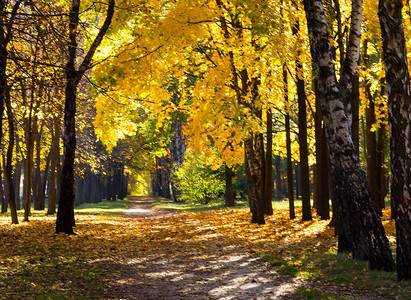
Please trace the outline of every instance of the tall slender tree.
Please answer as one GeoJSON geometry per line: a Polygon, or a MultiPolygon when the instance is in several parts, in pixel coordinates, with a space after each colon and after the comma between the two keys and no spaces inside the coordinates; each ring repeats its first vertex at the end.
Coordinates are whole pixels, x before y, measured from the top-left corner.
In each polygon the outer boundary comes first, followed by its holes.
{"type": "MultiPolygon", "coordinates": [[[[323,115],[328,145],[330,152],[330,160],[335,193],[336,230],[339,237],[339,249],[342,243],[347,250],[352,251],[354,258],[368,259],[370,269],[394,270],[394,263],[388,241],[385,232],[373,201],[353,143],[350,130],[351,125],[345,111],[343,100],[347,91],[342,93],[336,77],[335,70],[323,7],[321,0],[304,0],[304,4],[309,32],[311,37],[311,51],[315,75],[316,75],[318,95],[323,115]],[[350,215],[342,215],[342,212],[348,212],[350,215]]],[[[355,14],[355,9],[362,5],[361,0],[353,0],[352,20],[361,23],[361,10],[355,14]]],[[[355,66],[355,56],[350,68],[355,66]]],[[[350,84],[346,87],[349,95],[350,84]]],[[[358,23],[350,28],[358,28],[358,23]]]]}
{"type": "Polygon", "coordinates": [[[5,170],[6,190],[6,201],[10,203],[12,221],[13,225],[18,223],[12,180],[12,168],[11,163],[14,144],[14,121],[12,115],[10,99],[10,88],[7,79],[7,75],[6,71],[8,62],[8,46],[12,38],[12,27],[19,7],[22,1],[20,0],[15,2],[12,8],[11,14],[6,13],[8,1],[4,0],[0,0],[0,142],[2,138],[3,125],[2,122],[4,110],[4,106],[6,103],[8,110],[9,132],[10,136],[9,145],[7,153],[7,162],[5,170]]]}
{"type": "Polygon", "coordinates": [[[80,65],[76,69],[77,47],[77,32],[79,21],[80,0],[72,0],[72,5],[70,11],[68,58],[66,66],[66,79],[65,96],[64,119],[64,134],[63,138],[64,150],[64,159],[62,171],[62,179],[56,225],[56,233],[63,232],[67,234],[73,234],[73,226],[75,226],[74,217],[74,202],[75,198],[74,187],[74,162],[76,145],[75,126],[77,87],[84,74],[89,68],[93,57],[95,53],[110,25],[114,12],[115,0],[109,0],[106,18],[97,35],[80,65]]]}
{"type": "Polygon", "coordinates": [[[380,0],[378,13],[381,27],[383,43],[383,56],[385,65],[386,77],[386,89],[388,96],[388,107],[390,131],[390,149],[392,178],[391,187],[391,197],[393,205],[396,226],[397,254],[397,276],[399,280],[406,279],[411,279],[411,166],[411,127],[410,78],[408,68],[406,48],[402,20],[402,12],[403,2],[400,0],[380,0]]]}

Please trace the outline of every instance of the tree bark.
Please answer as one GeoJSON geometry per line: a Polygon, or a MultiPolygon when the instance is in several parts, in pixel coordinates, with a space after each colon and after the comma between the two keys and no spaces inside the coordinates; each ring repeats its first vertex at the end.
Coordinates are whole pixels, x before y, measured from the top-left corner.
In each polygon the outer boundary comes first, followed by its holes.
{"type": "Polygon", "coordinates": [[[0,173],[0,193],[1,209],[1,213],[6,213],[8,209],[8,203],[6,202],[5,193],[3,182],[3,177],[4,169],[5,163],[4,165],[5,157],[3,153],[2,158],[4,159],[0,160],[0,168],[1,166],[0,173]]]}
{"type": "Polygon", "coordinates": [[[288,75],[286,66],[284,64],[283,69],[283,77],[285,101],[286,107],[285,121],[286,139],[286,145],[287,167],[287,186],[289,206],[289,213],[290,219],[294,219],[295,217],[294,197],[293,176],[292,156],[291,149],[291,141],[290,118],[290,110],[288,94],[288,75]]]}
{"type": "Polygon", "coordinates": [[[160,158],[158,157],[156,158],[157,162],[157,170],[156,172],[157,176],[158,194],[163,197],[168,199],[171,198],[170,183],[169,161],[167,157],[165,156],[164,156],[160,158]]]}
{"type": "Polygon", "coordinates": [[[315,200],[316,205],[317,213],[321,218],[322,220],[326,220],[330,218],[330,212],[329,200],[330,198],[328,168],[329,165],[325,132],[322,122],[323,121],[320,104],[317,95],[316,97],[316,111],[314,116],[315,126],[315,133],[316,165],[316,178],[315,183],[316,187],[315,200]]]}
{"type": "Polygon", "coordinates": [[[36,160],[33,182],[33,189],[32,187],[33,195],[34,209],[37,210],[43,210],[44,208],[40,200],[41,186],[42,186],[41,177],[41,170],[40,166],[41,162],[41,139],[44,127],[44,123],[46,121],[43,119],[39,129],[37,126],[35,135],[36,137],[36,157],[35,162],[36,160]]]}
{"type": "Polygon", "coordinates": [[[275,174],[275,185],[276,191],[275,189],[276,198],[278,199],[282,199],[283,195],[284,196],[282,184],[281,171],[281,157],[276,155],[274,158],[275,174]]]}
{"type": "MultiPolygon", "coordinates": [[[[368,258],[370,269],[383,269],[388,271],[393,269],[394,265],[392,256],[382,223],[379,217],[365,179],[365,175],[360,166],[351,135],[350,124],[345,113],[342,95],[336,78],[334,65],[322,3],[320,0],[304,0],[304,4],[309,32],[311,37],[311,49],[314,71],[316,75],[318,95],[323,115],[328,145],[330,152],[330,160],[335,191],[336,230],[339,237],[339,247],[341,241],[352,250],[354,258],[368,258]],[[349,219],[345,213],[349,212],[349,219]]],[[[356,16],[351,17],[359,20],[356,16]]]]}
{"type": "Polygon", "coordinates": [[[173,136],[171,137],[170,146],[171,170],[171,182],[173,201],[178,203],[181,192],[176,184],[175,185],[176,179],[176,173],[177,169],[181,166],[184,160],[184,153],[186,148],[185,141],[182,130],[183,128],[183,122],[177,116],[177,119],[173,121],[172,125],[174,132],[173,136]]]}
{"type": "Polygon", "coordinates": [[[232,180],[233,176],[233,172],[226,164],[225,167],[225,206],[227,207],[231,207],[235,206],[235,201],[233,187],[232,180]]]}
{"type": "Polygon", "coordinates": [[[249,198],[250,206],[252,214],[252,218],[251,222],[259,224],[265,224],[263,206],[262,202],[263,192],[263,181],[262,166],[259,161],[258,157],[261,152],[263,145],[258,136],[253,138],[249,138],[246,140],[244,145],[246,158],[246,162],[249,172],[247,172],[247,178],[249,189],[249,198]]]}
{"type": "Polygon", "coordinates": [[[19,139],[17,134],[16,137],[16,157],[18,160],[15,166],[15,173],[13,179],[13,187],[15,191],[15,195],[16,209],[19,210],[21,209],[20,196],[20,192],[21,174],[22,162],[19,158],[20,147],[19,146],[19,139]]]}
{"type": "MultiPolygon", "coordinates": [[[[298,48],[296,56],[296,85],[297,89],[298,111],[298,139],[300,151],[300,178],[302,197],[302,221],[308,221],[312,219],[311,213],[310,194],[310,186],[308,156],[307,129],[307,122],[305,86],[303,74],[303,70],[300,58],[301,51],[298,48]]],[[[300,29],[299,20],[292,26],[292,31],[294,36],[298,36],[300,29]]]]}
{"type": "Polygon", "coordinates": [[[68,56],[68,61],[66,65],[65,107],[64,108],[64,134],[63,138],[64,150],[64,159],[62,171],[59,205],[56,223],[56,233],[63,232],[67,234],[74,234],[73,226],[75,226],[74,213],[74,203],[75,199],[74,184],[74,162],[76,145],[75,126],[76,102],[77,87],[86,70],[88,69],[95,52],[100,44],[111,22],[114,12],[114,0],[109,0],[106,18],[95,39],[91,45],[77,71],[75,64],[76,60],[77,40],[77,29],[79,22],[79,18],[80,0],[72,0],[72,6],[70,12],[68,56]]]}
{"type": "Polygon", "coordinates": [[[9,144],[7,152],[7,161],[4,174],[6,186],[6,195],[5,200],[10,206],[12,223],[17,225],[18,221],[17,215],[14,192],[12,181],[12,153],[14,145],[14,122],[10,100],[9,87],[7,79],[7,75],[8,51],[7,47],[12,37],[12,26],[17,13],[17,11],[22,1],[20,0],[14,3],[8,22],[5,21],[7,15],[6,8],[8,1],[0,0],[0,12],[3,21],[0,27],[0,142],[2,141],[3,123],[4,105],[6,104],[8,113],[9,131],[9,144]]]}
{"type": "Polygon", "coordinates": [[[56,181],[57,167],[59,163],[59,148],[60,130],[59,117],[55,116],[53,119],[52,141],[51,154],[51,161],[50,172],[49,183],[48,202],[48,206],[47,215],[54,215],[56,210],[56,195],[57,197],[56,181]]]}
{"type": "Polygon", "coordinates": [[[390,131],[390,147],[392,182],[391,183],[391,199],[395,213],[397,249],[397,276],[398,280],[411,279],[411,162],[411,133],[410,78],[408,68],[406,48],[402,19],[402,9],[403,5],[401,0],[380,0],[378,13],[380,21],[383,43],[383,56],[385,65],[386,77],[386,89],[388,96],[388,108],[390,131]]]}
{"type": "Polygon", "coordinates": [[[273,214],[272,200],[273,180],[273,175],[272,142],[273,144],[272,137],[272,125],[273,127],[271,108],[267,108],[267,113],[266,111],[267,121],[267,134],[265,162],[265,168],[264,191],[264,196],[263,200],[264,210],[264,214],[269,215],[273,214]]]}
{"type": "Polygon", "coordinates": [[[9,128],[8,132],[9,134],[9,139],[7,152],[6,157],[7,155],[7,161],[5,171],[6,195],[6,200],[8,203],[10,208],[12,224],[18,224],[18,220],[15,199],[15,193],[13,183],[13,151],[15,140],[14,117],[11,104],[10,96],[9,91],[7,86],[6,89],[6,97],[4,98],[7,110],[7,116],[9,128]]]}

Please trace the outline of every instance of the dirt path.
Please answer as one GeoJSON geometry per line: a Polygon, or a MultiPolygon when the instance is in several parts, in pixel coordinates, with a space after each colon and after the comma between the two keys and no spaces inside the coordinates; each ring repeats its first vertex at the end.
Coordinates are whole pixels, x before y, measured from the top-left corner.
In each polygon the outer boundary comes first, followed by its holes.
{"type": "MultiPolygon", "coordinates": [[[[160,252],[142,257],[137,257],[120,262],[115,268],[114,279],[111,283],[110,292],[107,298],[124,299],[292,299],[295,292],[302,284],[301,280],[280,274],[271,268],[258,257],[247,250],[233,245],[226,245],[223,240],[207,245],[200,254],[196,253],[187,253],[183,255],[179,252],[174,253],[172,248],[166,253],[160,252]]],[[[127,217],[138,218],[164,218],[165,223],[169,218],[177,217],[177,214],[152,206],[153,200],[146,197],[133,198],[133,204],[125,214],[127,217]]]]}
{"type": "Polygon", "coordinates": [[[153,206],[152,205],[155,201],[155,200],[149,197],[145,197],[141,196],[143,197],[134,197],[130,200],[131,204],[131,207],[125,212],[125,216],[129,217],[136,218],[156,217],[168,215],[173,215],[173,213],[169,211],[153,206]]]}
{"type": "MultiPolygon", "coordinates": [[[[149,224],[150,230],[143,234],[146,240],[145,245],[150,251],[143,252],[139,250],[127,257],[120,257],[116,264],[107,266],[111,273],[111,278],[104,299],[271,299],[299,299],[298,289],[302,287],[308,288],[314,286],[318,290],[348,296],[355,296],[346,291],[340,291],[311,282],[306,282],[299,278],[288,276],[278,272],[267,264],[257,255],[241,245],[229,245],[223,237],[214,235],[211,237],[199,231],[198,235],[189,237],[182,243],[177,244],[170,241],[176,232],[180,233],[190,226],[196,228],[197,220],[179,220],[179,213],[175,213],[152,206],[153,200],[147,197],[139,197],[132,200],[133,206],[124,214],[128,217],[149,224]],[[156,244],[152,242],[165,226],[169,227],[174,226],[169,236],[162,239],[156,244]]],[[[382,299],[377,297],[356,295],[355,299],[382,299]]]]}

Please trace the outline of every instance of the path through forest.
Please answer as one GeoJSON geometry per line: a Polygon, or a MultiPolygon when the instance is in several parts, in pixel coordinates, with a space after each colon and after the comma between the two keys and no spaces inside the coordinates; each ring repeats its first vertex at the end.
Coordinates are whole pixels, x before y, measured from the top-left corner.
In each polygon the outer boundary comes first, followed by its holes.
{"type": "MultiPolygon", "coordinates": [[[[134,228],[131,237],[132,241],[125,239],[123,245],[113,246],[113,256],[102,266],[110,272],[110,278],[106,285],[104,299],[301,299],[301,289],[313,289],[333,295],[345,296],[349,299],[385,299],[364,291],[360,295],[355,293],[348,287],[337,287],[323,282],[309,281],[277,271],[269,264],[263,261],[253,248],[253,244],[246,245],[239,235],[246,231],[248,225],[241,231],[235,231],[233,226],[235,222],[249,224],[247,220],[241,220],[234,210],[224,210],[212,212],[199,212],[193,213],[168,211],[151,205],[154,200],[148,197],[134,197],[130,208],[126,211],[124,221],[134,228]],[[133,248],[116,255],[116,248],[130,248],[129,244],[133,248]]],[[[273,244],[272,247],[280,248],[285,245],[273,244]]],[[[274,231],[278,229],[269,227],[274,231]]],[[[260,237],[255,236],[256,241],[260,237]]],[[[127,230],[125,225],[123,230],[127,230]]]]}
{"type": "MultiPolygon", "coordinates": [[[[281,274],[271,268],[255,254],[237,245],[228,245],[223,240],[212,238],[212,244],[203,243],[199,253],[177,251],[172,244],[165,248],[160,248],[161,252],[153,252],[143,257],[128,258],[127,264],[119,263],[114,269],[116,279],[111,282],[108,297],[126,299],[288,299],[293,298],[298,287],[303,284],[302,280],[281,274]]],[[[161,218],[166,222],[170,222],[170,218],[178,218],[177,214],[151,206],[153,200],[147,197],[134,198],[132,207],[126,212],[126,216],[134,218],[157,219],[152,225],[161,224],[161,218]]]]}

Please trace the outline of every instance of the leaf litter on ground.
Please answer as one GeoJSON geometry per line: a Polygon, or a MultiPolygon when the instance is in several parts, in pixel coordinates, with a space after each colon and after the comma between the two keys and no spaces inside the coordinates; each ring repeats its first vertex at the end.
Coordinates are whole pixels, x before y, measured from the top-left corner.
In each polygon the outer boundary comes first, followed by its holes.
{"type": "MultiPolygon", "coordinates": [[[[334,230],[328,226],[330,220],[321,220],[314,214],[314,220],[307,222],[301,222],[301,211],[297,210],[297,218],[289,221],[287,209],[275,209],[273,215],[267,217],[265,225],[250,224],[250,214],[247,208],[194,212],[182,211],[145,218],[134,218],[115,215],[93,214],[76,215],[76,235],[54,234],[55,217],[36,214],[27,222],[10,226],[9,216],[0,216],[0,299],[79,299],[120,299],[133,294],[126,289],[144,287],[144,292],[149,293],[160,282],[157,278],[179,284],[191,276],[200,285],[210,284],[214,277],[228,276],[226,270],[232,264],[245,263],[244,256],[262,258],[269,268],[281,272],[271,274],[274,283],[281,276],[289,277],[276,287],[277,291],[286,281],[299,280],[294,286],[298,290],[290,291],[289,297],[308,299],[315,298],[336,299],[339,294],[349,299],[357,297],[394,298],[405,299],[411,296],[411,288],[407,283],[395,281],[395,273],[368,271],[366,262],[354,261],[347,254],[337,254],[334,230]],[[136,277],[140,267],[144,276],[136,277]],[[234,260],[221,264],[223,259],[234,260]],[[147,271],[151,263],[153,270],[147,271]],[[239,258],[233,258],[237,252],[239,258]]],[[[394,248],[394,225],[388,208],[384,211],[383,222],[390,240],[394,248]]],[[[204,298],[228,297],[233,291],[219,289],[213,285],[215,291],[201,294],[204,298]]],[[[250,274],[236,274],[242,281],[257,284],[252,277],[250,268],[250,274]]],[[[184,294],[184,289],[168,291],[171,300],[174,293],[184,294]]],[[[237,299],[250,297],[245,290],[241,290],[242,295],[236,294],[237,299]]],[[[262,286],[270,286],[269,279],[259,278],[262,286]]],[[[201,293],[193,282],[191,292],[201,293]]],[[[267,297],[274,294],[274,289],[266,292],[267,297]]]]}

